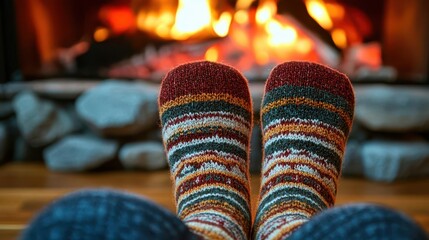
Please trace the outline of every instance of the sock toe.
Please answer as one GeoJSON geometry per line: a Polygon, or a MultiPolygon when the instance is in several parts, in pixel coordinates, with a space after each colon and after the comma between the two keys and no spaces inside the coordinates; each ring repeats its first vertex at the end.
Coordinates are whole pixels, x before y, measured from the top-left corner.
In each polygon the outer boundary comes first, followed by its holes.
{"type": "Polygon", "coordinates": [[[221,94],[228,94],[235,97],[243,99],[250,102],[250,93],[249,95],[247,80],[234,68],[223,64],[206,61],[200,61],[183,64],[170,71],[163,80],[159,98],[159,102],[162,106],[164,103],[185,95],[195,95],[204,93],[221,94]]]}
{"type": "Polygon", "coordinates": [[[265,92],[268,92],[272,90],[285,85],[301,87],[312,87],[340,96],[352,105],[354,105],[354,92],[350,81],[346,75],[326,66],[320,64],[309,62],[291,61],[293,62],[286,62],[275,67],[270,74],[266,84],[265,92]]]}

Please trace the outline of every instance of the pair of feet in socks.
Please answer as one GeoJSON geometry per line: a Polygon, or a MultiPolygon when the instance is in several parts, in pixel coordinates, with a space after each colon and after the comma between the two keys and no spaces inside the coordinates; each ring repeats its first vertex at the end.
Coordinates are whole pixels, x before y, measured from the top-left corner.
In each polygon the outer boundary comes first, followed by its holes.
{"type": "Polygon", "coordinates": [[[249,142],[252,126],[252,104],[247,82],[241,74],[233,68],[222,64],[203,61],[181,65],[169,72],[162,82],[159,100],[159,106],[163,138],[173,182],[178,215],[195,234],[210,239],[283,239],[316,214],[334,205],[339,174],[346,141],[352,124],[354,105],[354,95],[350,81],[345,75],[319,64],[304,62],[290,62],[279,65],[273,69],[266,83],[261,111],[261,115],[264,155],[262,165],[260,194],[255,217],[252,222],[250,198],[249,149],[249,142]]]}

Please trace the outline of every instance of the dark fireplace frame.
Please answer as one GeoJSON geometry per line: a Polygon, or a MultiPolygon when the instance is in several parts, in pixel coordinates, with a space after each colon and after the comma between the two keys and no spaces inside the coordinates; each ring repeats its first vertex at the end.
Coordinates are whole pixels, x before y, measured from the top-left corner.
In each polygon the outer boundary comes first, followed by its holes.
{"type": "Polygon", "coordinates": [[[16,26],[15,13],[14,9],[15,7],[14,0],[2,0],[0,3],[0,81],[2,83],[21,79],[21,75],[19,71],[19,67],[17,49],[17,44],[16,26]]]}

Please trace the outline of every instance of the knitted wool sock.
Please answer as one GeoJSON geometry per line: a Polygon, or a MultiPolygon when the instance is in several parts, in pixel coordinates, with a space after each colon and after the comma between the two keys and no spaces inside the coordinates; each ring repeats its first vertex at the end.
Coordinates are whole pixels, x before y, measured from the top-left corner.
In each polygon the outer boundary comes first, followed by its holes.
{"type": "Polygon", "coordinates": [[[159,100],[159,106],[163,138],[173,182],[178,215],[194,233],[208,239],[245,239],[249,237],[251,225],[248,160],[249,154],[249,139],[251,126],[252,108],[247,82],[237,70],[221,64],[204,61],[181,65],[169,72],[162,82],[159,100]]]}
{"type": "Polygon", "coordinates": [[[262,105],[261,116],[264,147],[264,155],[259,204],[254,225],[254,238],[259,239],[284,239],[315,214],[334,205],[337,187],[345,145],[351,127],[354,110],[354,93],[349,79],[344,75],[332,69],[318,64],[305,62],[288,62],[280,65],[272,70],[265,87],[265,93],[262,105]]]}

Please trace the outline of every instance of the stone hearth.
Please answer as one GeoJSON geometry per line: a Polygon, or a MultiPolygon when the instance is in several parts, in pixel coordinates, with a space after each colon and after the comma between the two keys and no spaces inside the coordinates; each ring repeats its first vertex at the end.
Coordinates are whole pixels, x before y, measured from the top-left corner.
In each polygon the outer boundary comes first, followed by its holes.
{"type": "MultiPolygon", "coordinates": [[[[157,96],[160,84],[141,81],[109,80],[103,81],[74,81],[62,79],[22,83],[0,84],[0,163],[7,160],[20,161],[43,160],[52,171],[83,171],[115,168],[153,170],[166,168],[167,164],[163,150],[157,112],[157,96]]],[[[361,176],[378,181],[391,181],[414,177],[429,176],[429,88],[425,86],[412,86],[369,84],[360,84],[355,86],[356,99],[355,122],[347,147],[343,168],[343,176],[361,176]]],[[[251,171],[258,172],[262,155],[261,150],[261,133],[258,120],[263,90],[263,83],[255,82],[250,84],[254,107],[255,125],[252,138],[251,155],[251,171]]]]}

